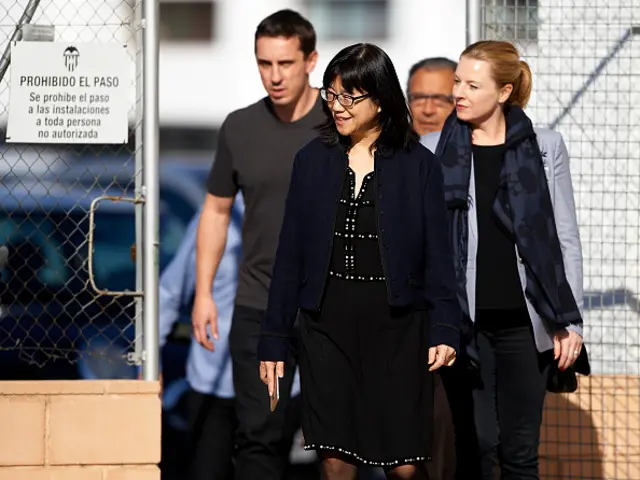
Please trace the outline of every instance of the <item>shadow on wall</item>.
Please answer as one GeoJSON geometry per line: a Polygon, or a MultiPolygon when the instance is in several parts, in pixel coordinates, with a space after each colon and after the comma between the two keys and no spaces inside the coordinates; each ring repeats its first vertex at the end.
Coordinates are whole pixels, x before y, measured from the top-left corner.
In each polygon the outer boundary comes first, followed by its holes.
{"type": "MultiPolygon", "coordinates": [[[[640,411],[636,394],[634,406],[628,403],[634,391],[634,385],[638,389],[637,377],[580,377],[580,388],[576,393],[569,395],[547,394],[541,432],[540,459],[540,478],[544,480],[640,480],[637,458],[633,456],[635,450],[629,450],[627,457],[620,454],[624,447],[634,442],[633,438],[640,439],[640,423],[637,412],[640,411]],[[605,458],[604,445],[608,445],[608,454],[605,458]],[[606,437],[601,433],[606,430],[606,437]]],[[[440,425],[439,434],[446,433],[435,446],[434,457],[441,461],[432,462],[427,466],[432,480],[455,480],[455,456],[451,426],[440,425]]],[[[447,417],[441,420],[446,424],[451,422],[450,413],[445,400],[438,410],[447,417]]]]}
{"type": "Polygon", "coordinates": [[[628,480],[640,480],[640,377],[628,375],[593,375],[580,378],[580,387],[576,393],[567,395],[549,395],[546,403],[541,445],[542,469],[542,478],[553,480],[559,479],[628,480]]]}
{"type": "MultiPolygon", "coordinates": [[[[563,480],[567,479],[594,480],[605,480],[603,462],[603,451],[599,432],[592,419],[593,413],[584,409],[578,404],[574,403],[569,396],[553,394],[547,394],[541,435],[540,456],[540,476],[546,480],[563,480]]],[[[582,395],[577,393],[571,397],[582,395]]]]}
{"type": "Polygon", "coordinates": [[[590,310],[609,307],[626,305],[636,312],[640,313],[640,300],[633,291],[626,289],[611,289],[613,290],[595,291],[588,291],[584,293],[584,306],[585,310],[590,310]]]}

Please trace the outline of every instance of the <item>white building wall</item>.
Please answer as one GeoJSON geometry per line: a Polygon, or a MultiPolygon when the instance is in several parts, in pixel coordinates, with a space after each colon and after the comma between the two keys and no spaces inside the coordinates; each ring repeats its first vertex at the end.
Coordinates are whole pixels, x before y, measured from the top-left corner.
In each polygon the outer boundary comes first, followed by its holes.
{"type": "MultiPolygon", "coordinates": [[[[163,43],[161,47],[160,80],[160,112],[162,125],[177,125],[218,126],[229,112],[253,102],[264,95],[254,58],[254,35],[256,26],[266,16],[281,8],[293,8],[305,14],[302,2],[293,0],[216,0],[219,5],[216,29],[218,40],[209,45],[192,45],[163,43]]],[[[427,56],[447,56],[455,59],[464,47],[465,17],[464,0],[450,0],[446,2],[415,0],[395,0],[391,2],[389,39],[377,42],[393,59],[400,78],[404,85],[410,65],[427,56]]],[[[332,56],[350,42],[334,42],[318,38],[319,62],[311,81],[319,87],[324,69],[332,56]]]]}
{"type": "MultiPolygon", "coordinates": [[[[213,0],[215,4],[215,18],[211,18],[215,39],[209,43],[162,42],[160,49],[160,120],[162,126],[217,128],[229,112],[253,102],[264,95],[254,58],[254,35],[256,26],[265,17],[282,8],[292,8],[307,16],[303,0],[213,0]]],[[[416,0],[390,0],[389,37],[383,40],[366,38],[337,42],[324,38],[318,38],[319,63],[312,78],[313,85],[319,86],[323,71],[331,57],[347,44],[359,41],[374,41],[387,51],[395,63],[401,82],[405,83],[408,69],[413,63],[427,56],[447,56],[455,59],[464,47],[465,31],[465,0],[432,1],[416,0]]],[[[135,55],[135,25],[131,8],[132,0],[42,0],[32,23],[56,26],[56,41],[79,42],[116,42],[129,45],[132,61],[135,55]]],[[[16,0],[9,2],[0,1],[0,48],[4,49],[15,26],[29,0],[16,0]]],[[[8,73],[0,84],[0,106],[7,107],[9,102],[8,73]]],[[[132,116],[133,121],[134,86],[132,82],[132,116]]],[[[0,123],[6,123],[6,115],[0,115],[0,123]]]]}

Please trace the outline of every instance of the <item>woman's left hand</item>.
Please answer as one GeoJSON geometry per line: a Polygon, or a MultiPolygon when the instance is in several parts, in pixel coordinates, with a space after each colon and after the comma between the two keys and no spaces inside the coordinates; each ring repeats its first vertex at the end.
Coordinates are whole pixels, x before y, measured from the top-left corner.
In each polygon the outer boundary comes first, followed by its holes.
{"type": "Polygon", "coordinates": [[[558,368],[563,371],[565,370],[575,363],[582,349],[583,341],[582,337],[577,333],[573,331],[569,331],[565,329],[562,329],[557,331],[554,337],[554,359],[558,361],[558,368]]]}
{"type": "Polygon", "coordinates": [[[456,359],[456,351],[451,347],[447,345],[442,344],[435,347],[430,347],[429,351],[429,355],[428,362],[430,366],[429,371],[434,371],[438,369],[443,366],[452,366],[456,359]]]}

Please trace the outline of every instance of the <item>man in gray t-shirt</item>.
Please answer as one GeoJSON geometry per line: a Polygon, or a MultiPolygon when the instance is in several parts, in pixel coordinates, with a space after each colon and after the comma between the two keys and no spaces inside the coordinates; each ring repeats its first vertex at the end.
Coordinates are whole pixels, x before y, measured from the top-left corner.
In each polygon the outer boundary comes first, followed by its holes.
{"type": "Polygon", "coordinates": [[[298,150],[315,136],[314,129],[324,118],[320,99],[319,95],[307,114],[295,121],[285,122],[279,119],[269,96],[247,107],[231,113],[221,127],[216,158],[208,179],[207,186],[210,195],[227,199],[234,198],[241,189],[245,202],[245,213],[242,237],[243,252],[236,301],[236,305],[264,311],[267,307],[268,291],[284,213],[284,209],[294,157],[298,150]]]}
{"type": "Polygon", "coordinates": [[[280,381],[280,401],[275,411],[270,413],[268,393],[258,374],[257,345],[260,333],[260,323],[267,304],[268,292],[295,152],[315,136],[314,128],[324,120],[318,90],[310,86],[309,77],[317,62],[315,30],[311,24],[297,13],[290,10],[282,10],[264,19],[257,28],[255,38],[255,52],[262,82],[269,96],[256,103],[230,114],[221,127],[217,155],[208,180],[208,193],[205,200],[198,231],[196,254],[197,271],[196,292],[192,317],[196,341],[212,351],[218,334],[216,306],[211,295],[212,285],[224,248],[232,204],[237,192],[241,190],[245,203],[245,218],[243,228],[243,253],[229,342],[232,361],[238,423],[235,480],[280,480],[283,476],[283,467],[289,452],[284,447],[283,431],[295,366],[294,361],[287,364],[284,377],[280,381]]]}

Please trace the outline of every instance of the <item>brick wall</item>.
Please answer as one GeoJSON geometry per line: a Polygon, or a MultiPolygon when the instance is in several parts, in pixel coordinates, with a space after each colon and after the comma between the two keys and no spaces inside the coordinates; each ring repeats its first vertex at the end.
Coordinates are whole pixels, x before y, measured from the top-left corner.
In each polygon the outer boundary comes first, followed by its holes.
{"type": "MultiPolygon", "coordinates": [[[[0,480],[160,480],[159,467],[161,448],[161,408],[158,382],[128,381],[52,381],[48,382],[0,382],[0,480]]],[[[548,395],[546,404],[541,445],[541,478],[546,479],[608,479],[640,480],[640,378],[633,376],[593,376],[588,378],[580,377],[580,391],[570,395],[548,395]]]]}
{"type": "Polygon", "coordinates": [[[160,480],[160,473],[158,467],[161,449],[161,407],[158,382],[130,381],[48,381],[44,382],[0,382],[0,423],[3,432],[0,436],[0,480],[160,480]]]}
{"type": "Polygon", "coordinates": [[[547,395],[540,446],[541,478],[552,480],[584,479],[603,480],[640,480],[640,376],[593,375],[589,377],[580,377],[580,387],[576,393],[567,395],[547,395]]]}

